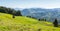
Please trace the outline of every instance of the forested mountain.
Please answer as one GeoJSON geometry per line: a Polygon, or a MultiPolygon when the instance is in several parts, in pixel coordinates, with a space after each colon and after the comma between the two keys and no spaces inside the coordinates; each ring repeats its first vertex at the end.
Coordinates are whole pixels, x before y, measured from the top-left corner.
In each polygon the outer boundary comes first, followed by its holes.
{"type": "Polygon", "coordinates": [[[60,20],[60,8],[51,9],[47,9],[37,8],[30,8],[28,9],[23,9],[22,11],[22,15],[25,16],[29,16],[34,17],[38,19],[41,19],[46,18],[48,22],[49,21],[54,21],[55,18],[59,18],[57,19],[60,20]]]}

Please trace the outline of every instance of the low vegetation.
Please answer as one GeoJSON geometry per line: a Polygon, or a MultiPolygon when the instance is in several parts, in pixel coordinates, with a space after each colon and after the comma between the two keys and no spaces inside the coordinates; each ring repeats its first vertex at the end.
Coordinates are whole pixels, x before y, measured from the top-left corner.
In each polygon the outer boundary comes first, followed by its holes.
{"type": "Polygon", "coordinates": [[[39,21],[35,19],[30,18],[22,16],[15,16],[15,18],[12,18],[13,15],[2,13],[0,13],[0,31],[60,31],[60,28],[58,27],[54,27],[52,23],[51,22],[43,21],[39,21]]]}

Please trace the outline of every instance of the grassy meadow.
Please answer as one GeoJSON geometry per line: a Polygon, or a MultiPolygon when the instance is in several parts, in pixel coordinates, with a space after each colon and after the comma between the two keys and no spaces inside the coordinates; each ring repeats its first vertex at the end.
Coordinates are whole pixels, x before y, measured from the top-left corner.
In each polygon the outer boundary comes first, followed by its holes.
{"type": "Polygon", "coordinates": [[[22,16],[15,16],[15,18],[12,18],[12,15],[3,13],[0,13],[0,31],[60,31],[60,28],[58,27],[53,27],[53,24],[51,22],[39,21],[35,19],[22,16]]]}

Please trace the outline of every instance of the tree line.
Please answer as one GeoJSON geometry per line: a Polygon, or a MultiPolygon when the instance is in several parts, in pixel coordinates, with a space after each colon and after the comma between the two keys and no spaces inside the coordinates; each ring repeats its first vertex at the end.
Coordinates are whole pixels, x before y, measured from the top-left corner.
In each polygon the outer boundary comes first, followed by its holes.
{"type": "Polygon", "coordinates": [[[16,10],[14,9],[1,6],[0,7],[0,12],[10,14],[17,16],[22,16],[21,11],[20,10],[16,10]]]}
{"type": "MultiPolygon", "coordinates": [[[[15,17],[16,16],[22,16],[22,15],[20,10],[16,10],[9,8],[1,6],[0,7],[0,12],[10,14],[14,15],[13,16],[14,19],[15,17]]],[[[58,27],[58,22],[56,18],[55,21],[53,23],[54,27],[58,27]]],[[[45,21],[46,21],[46,19],[38,19],[38,21],[42,21],[40,20],[45,21]]],[[[31,16],[26,16],[29,17],[31,18],[31,16]]],[[[34,18],[33,16],[32,18],[34,18]]]]}
{"type": "MultiPolygon", "coordinates": [[[[58,25],[58,21],[56,17],[53,23],[53,26],[56,27],[60,26],[58,25]]],[[[40,19],[37,20],[39,21],[46,21],[44,22],[48,21],[44,18],[40,19]]],[[[26,16],[27,17],[32,18],[36,19],[35,18],[30,16],[26,16]]]]}

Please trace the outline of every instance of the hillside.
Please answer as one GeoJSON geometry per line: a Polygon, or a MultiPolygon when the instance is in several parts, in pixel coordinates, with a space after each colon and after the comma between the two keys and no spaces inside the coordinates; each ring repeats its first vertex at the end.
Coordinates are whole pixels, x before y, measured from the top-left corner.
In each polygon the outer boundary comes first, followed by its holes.
{"type": "Polygon", "coordinates": [[[0,13],[0,31],[40,31],[38,30],[43,31],[60,31],[60,28],[54,27],[53,27],[52,23],[49,22],[39,21],[35,19],[29,18],[22,16],[15,16],[15,18],[12,18],[12,15],[3,13],[0,13]]]}
{"type": "Polygon", "coordinates": [[[44,17],[47,21],[52,22],[56,19],[54,18],[57,18],[60,24],[60,9],[59,8],[49,9],[37,8],[26,8],[28,9],[24,9],[21,11],[23,16],[29,16],[34,17],[38,19],[43,19],[44,17]]]}

